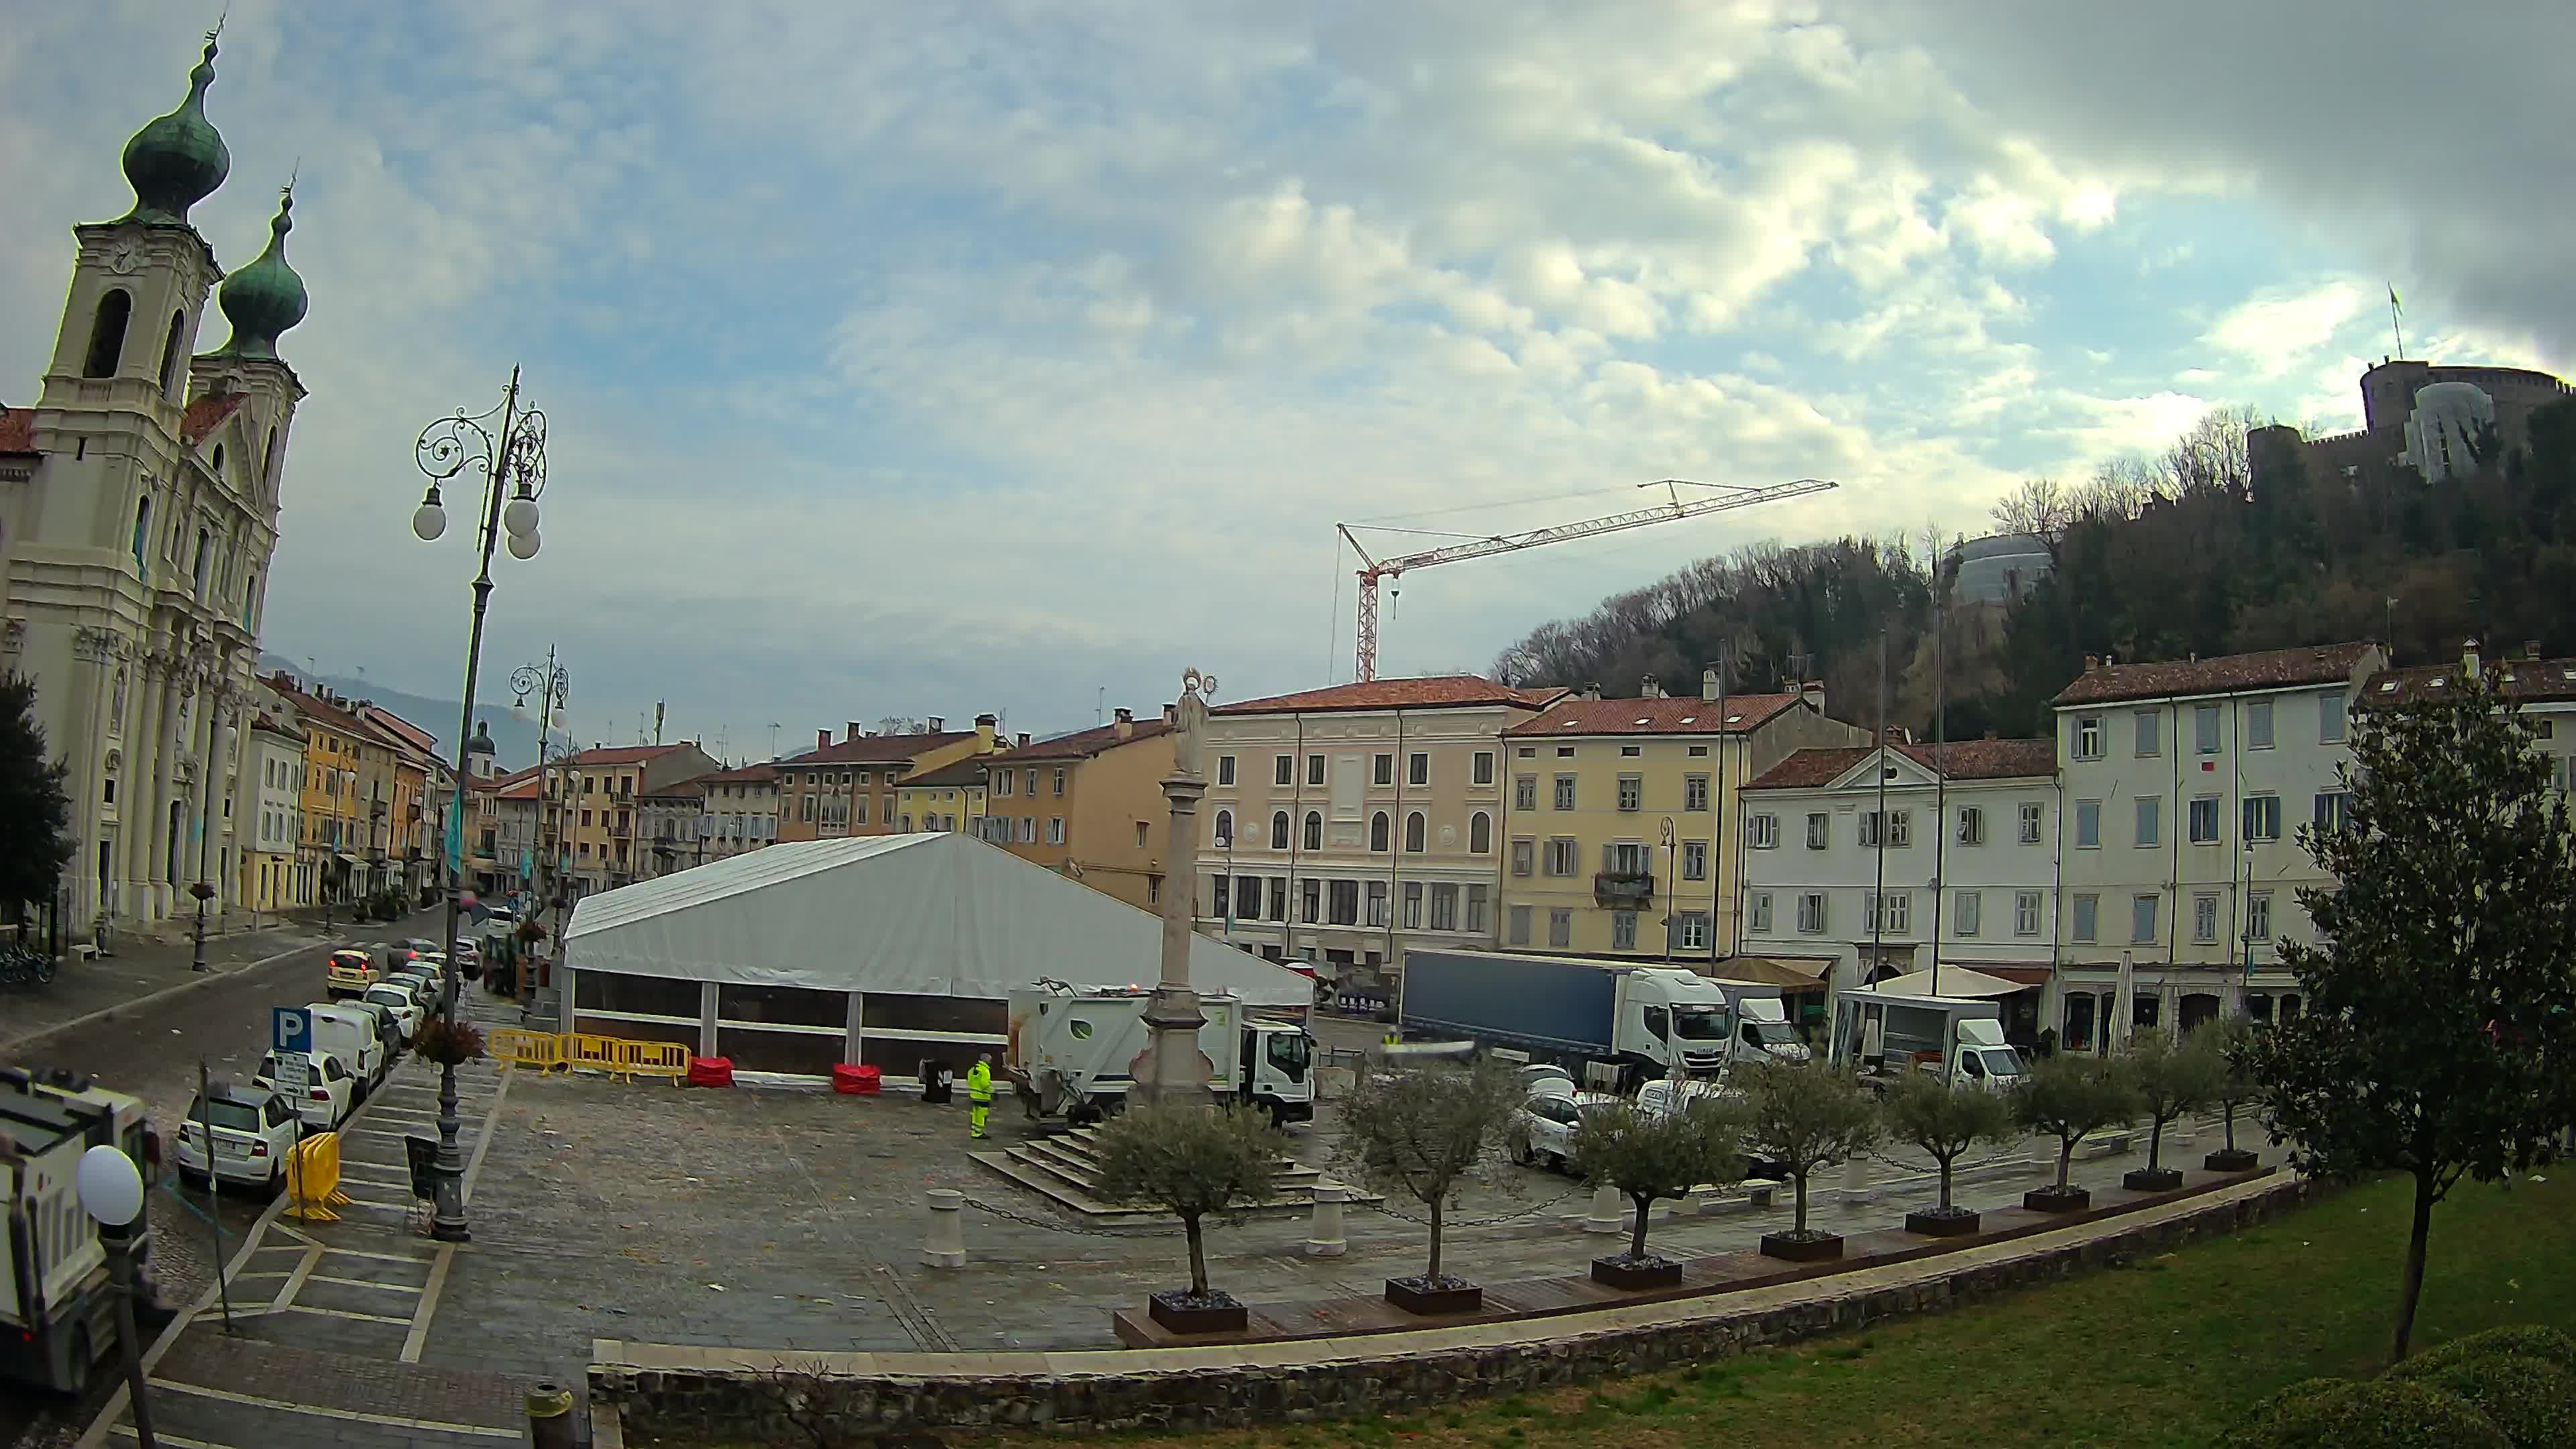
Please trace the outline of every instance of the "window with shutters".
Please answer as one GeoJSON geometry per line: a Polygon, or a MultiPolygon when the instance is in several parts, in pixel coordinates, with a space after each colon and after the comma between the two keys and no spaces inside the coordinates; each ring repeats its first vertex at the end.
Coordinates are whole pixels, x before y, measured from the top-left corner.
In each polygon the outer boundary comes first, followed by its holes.
{"type": "Polygon", "coordinates": [[[1758,934],[1768,934],[1772,929],[1773,914],[1772,893],[1768,891],[1755,891],[1748,894],[1748,913],[1749,929],[1758,934]]]}
{"type": "Polygon", "coordinates": [[[2135,844],[2140,847],[2152,847],[2160,844],[2160,829],[2162,796],[2142,796],[2135,798],[2135,844]]]}
{"type": "Polygon", "coordinates": [[[2264,794],[2247,796],[2243,802],[2243,838],[2250,842],[2272,842],[2280,839],[2282,827],[2281,801],[2277,795],[2264,794]]]}
{"type": "Polygon", "coordinates": [[[2132,944],[2147,944],[2157,940],[2158,913],[2160,905],[2160,894],[2141,893],[2133,897],[2132,944]]]}
{"type": "Polygon", "coordinates": [[[2250,750],[2274,748],[2274,701],[2266,700],[2245,701],[2245,747],[2250,750]]]}
{"type": "Polygon", "coordinates": [[[1764,850],[1776,848],[1778,841],[1778,821],[1776,816],[1768,813],[1746,816],[1746,830],[1748,843],[1751,848],[1764,850]]]}
{"type": "Polygon", "coordinates": [[[1981,931],[1982,895],[1978,890],[1960,891],[1954,898],[1954,933],[1963,938],[1977,937],[1981,931]]]}
{"type": "Polygon", "coordinates": [[[2098,938],[2098,894],[2078,893],[2072,899],[2071,939],[2076,943],[2094,944],[2098,938]]]}
{"type": "Polygon", "coordinates": [[[1571,877],[1577,874],[1579,862],[1578,842],[1572,837],[1553,837],[1546,842],[1545,873],[1552,877],[1571,877]]]}
{"type": "Polygon", "coordinates": [[[1680,853],[1682,879],[1689,881],[1701,881],[1707,879],[1708,843],[1703,841],[1687,841],[1682,843],[1680,853]]]}
{"type": "Polygon", "coordinates": [[[2209,944],[2217,942],[2220,903],[2218,895],[2207,893],[2195,894],[2193,905],[2193,938],[2196,943],[2209,944]]]}
{"type": "Polygon", "coordinates": [[[2217,844],[2220,837],[2219,800],[2214,795],[2193,798],[2188,804],[2188,840],[2194,844],[2217,844]]]}
{"type": "Polygon", "coordinates": [[[1613,950],[1627,951],[1636,949],[1637,923],[1637,913],[1630,911],[1617,911],[1612,913],[1612,935],[1611,946],[1613,950]]]}
{"type": "Polygon", "coordinates": [[[1805,836],[1807,848],[1814,850],[1823,850],[1830,847],[1830,815],[1823,812],[1813,812],[1806,815],[1805,836]]]}
{"type": "Polygon", "coordinates": [[[2044,896],[2038,891],[2022,891],[2015,894],[2015,914],[2014,927],[2016,935],[2028,937],[2040,934],[2043,922],[2044,896]]]}
{"type": "Polygon", "coordinates": [[[1570,811],[1576,808],[1576,786],[1577,776],[1570,774],[1561,774],[1554,777],[1553,808],[1560,811],[1570,811]]]}
{"type": "Polygon", "coordinates": [[[1642,777],[1635,775],[1618,776],[1617,789],[1618,810],[1625,812],[1634,812],[1642,809],[1642,777]]]}
{"type": "Polygon", "coordinates": [[[1532,945],[1533,907],[1526,905],[1513,905],[1508,908],[1507,919],[1507,944],[1522,946],[1532,945]]]}
{"type": "Polygon", "coordinates": [[[1536,811],[1538,797],[1537,778],[1531,775],[1515,776],[1513,808],[1520,811],[1536,811]]]}
{"type": "Polygon", "coordinates": [[[1709,809],[1709,776],[1702,774],[1686,775],[1683,807],[1685,811],[1696,812],[1709,809]]]}
{"type": "Polygon", "coordinates": [[[1549,916],[1548,944],[1552,949],[1567,949],[1571,943],[1571,927],[1572,911],[1568,908],[1551,908],[1549,916]]]}
{"type": "Polygon", "coordinates": [[[1510,856],[1511,873],[1519,878],[1533,875],[1536,850],[1535,840],[1528,838],[1519,838],[1511,841],[1510,856]]]}
{"type": "Polygon", "coordinates": [[[1982,808],[1970,806],[1960,808],[1955,838],[1958,844],[1969,846],[1981,845],[1985,837],[1982,808]]]}
{"type": "Polygon", "coordinates": [[[1820,934],[1827,930],[1828,918],[1827,896],[1821,892],[1807,892],[1801,894],[1798,901],[1797,928],[1801,933],[1820,934]]]}

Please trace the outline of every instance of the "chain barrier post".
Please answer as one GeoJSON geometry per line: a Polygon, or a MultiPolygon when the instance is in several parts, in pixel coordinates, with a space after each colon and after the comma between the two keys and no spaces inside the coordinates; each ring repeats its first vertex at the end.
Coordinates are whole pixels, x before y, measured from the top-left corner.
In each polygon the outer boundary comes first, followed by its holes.
{"type": "Polygon", "coordinates": [[[962,1268],[967,1260],[962,1234],[963,1192],[952,1189],[933,1189],[928,1192],[929,1223],[928,1234],[922,1252],[922,1262],[927,1266],[938,1268],[962,1268]]]}
{"type": "Polygon", "coordinates": [[[1625,1233],[1628,1229],[1628,1209],[1622,1194],[1614,1184],[1604,1181],[1595,1187],[1589,1213],[1582,1223],[1583,1232],[1603,1235],[1625,1233]]]}
{"type": "Polygon", "coordinates": [[[1348,1248],[1344,1220],[1344,1204],[1349,1194],[1348,1189],[1340,1184],[1318,1181],[1312,1189],[1313,1210],[1309,1235],[1303,1245],[1306,1256],[1335,1257],[1344,1255],[1348,1248]]]}
{"type": "Polygon", "coordinates": [[[1872,1168],[1867,1156],[1856,1154],[1844,1163],[1843,1182],[1839,1200],[1847,1205],[1871,1202],[1877,1195],[1872,1183],[1872,1168]]]}

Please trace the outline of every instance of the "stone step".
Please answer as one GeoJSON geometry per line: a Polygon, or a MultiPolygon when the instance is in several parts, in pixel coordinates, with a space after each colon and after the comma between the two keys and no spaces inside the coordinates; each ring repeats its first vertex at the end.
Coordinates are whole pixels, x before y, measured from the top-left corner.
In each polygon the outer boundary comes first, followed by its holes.
{"type": "MultiPolygon", "coordinates": [[[[1169,1223],[1169,1214],[1150,1208],[1135,1208],[1104,1202],[1090,1192],[1088,1184],[1078,1184],[1058,1172],[1013,1156],[1010,1152],[970,1152],[971,1159],[996,1174],[1045,1198],[1097,1226],[1169,1223]]],[[[1311,1212],[1313,1204],[1311,1191],[1303,1185],[1243,1211],[1255,1217],[1285,1217],[1311,1212]]],[[[1352,1202],[1374,1202],[1380,1199],[1355,1194],[1352,1202]]]]}

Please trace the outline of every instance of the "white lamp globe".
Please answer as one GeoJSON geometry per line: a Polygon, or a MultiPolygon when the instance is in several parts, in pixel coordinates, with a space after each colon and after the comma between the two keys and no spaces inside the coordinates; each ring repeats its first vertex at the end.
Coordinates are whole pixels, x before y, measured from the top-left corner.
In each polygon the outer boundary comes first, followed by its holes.
{"type": "Polygon", "coordinates": [[[513,533],[509,536],[507,546],[510,553],[514,558],[524,561],[535,557],[539,551],[541,542],[539,534],[532,530],[522,533],[513,533]]]}
{"type": "Polygon", "coordinates": [[[119,1227],[135,1223],[142,1213],[144,1197],[142,1179],[130,1158],[116,1146],[98,1145],[86,1150],[75,1171],[76,1194],[85,1212],[102,1226],[119,1227]]]}
{"type": "Polygon", "coordinates": [[[425,542],[434,541],[443,535],[446,522],[443,509],[434,499],[425,502],[416,510],[412,523],[416,537],[425,542]]]}
{"type": "Polygon", "coordinates": [[[533,497],[523,494],[507,504],[502,513],[505,531],[512,535],[532,535],[538,530],[540,518],[538,504],[533,497]]]}

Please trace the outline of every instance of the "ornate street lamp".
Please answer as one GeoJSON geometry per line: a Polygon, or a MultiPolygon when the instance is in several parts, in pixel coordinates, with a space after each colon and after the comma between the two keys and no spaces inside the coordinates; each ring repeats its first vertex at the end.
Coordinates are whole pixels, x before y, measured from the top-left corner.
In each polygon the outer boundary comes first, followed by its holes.
{"type": "MultiPolygon", "coordinates": [[[[472,585],[472,609],[455,768],[460,785],[470,774],[469,741],[472,736],[485,616],[492,587],[492,555],[505,533],[510,554],[521,561],[533,558],[540,548],[538,500],[545,488],[545,414],[519,404],[519,370],[514,366],[502,403],[493,410],[470,416],[462,412],[427,425],[416,442],[416,464],[431,481],[412,520],[414,535],[428,543],[445,533],[446,520],[440,485],[473,470],[483,474],[483,492],[478,513],[479,572],[472,585]]],[[[464,1167],[460,1145],[456,1065],[441,1064],[433,1238],[454,1243],[470,1239],[460,1191],[464,1167]]],[[[446,852],[446,923],[439,1011],[453,1023],[460,983],[454,945],[462,909],[463,880],[459,856],[446,852]]]]}
{"type": "MultiPolygon", "coordinates": [[[[569,674],[557,661],[552,647],[543,666],[531,663],[512,671],[513,713],[523,712],[530,696],[539,697],[538,767],[539,797],[535,839],[537,867],[531,886],[534,901],[527,920],[542,918],[551,898],[554,852],[546,822],[557,806],[552,791],[552,765],[568,753],[557,746],[553,738],[553,724],[559,713],[568,709],[569,674]]],[[[533,970],[524,971],[527,997],[532,1000],[536,983],[533,970]]],[[[551,835],[560,840],[559,826],[551,835]]]]}

